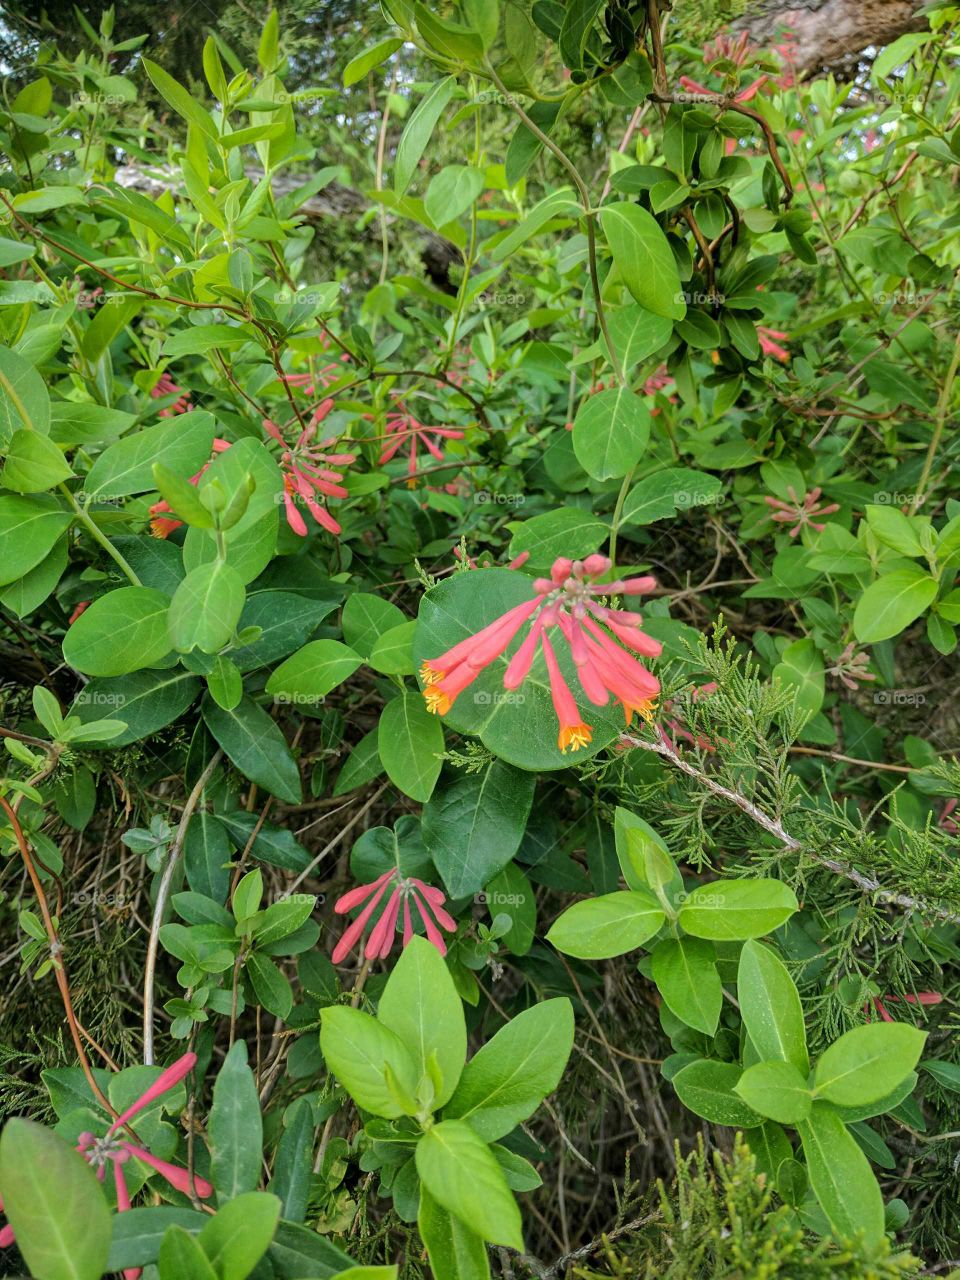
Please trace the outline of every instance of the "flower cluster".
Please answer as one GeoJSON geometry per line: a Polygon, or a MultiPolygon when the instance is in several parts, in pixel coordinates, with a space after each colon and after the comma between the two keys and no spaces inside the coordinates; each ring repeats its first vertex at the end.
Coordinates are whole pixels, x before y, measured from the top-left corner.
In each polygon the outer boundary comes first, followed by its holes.
{"type": "Polygon", "coordinates": [[[325,400],[299,435],[295,445],[288,446],[278,426],[269,419],[264,419],[263,426],[267,433],[282,446],[280,463],[283,474],[283,498],[287,521],[291,529],[300,536],[306,536],[308,529],[297,504],[302,502],[319,525],[334,535],[340,535],[341,526],[316,496],[345,498],[349,493],[342,483],[342,474],[336,469],[355,462],[355,455],[351,453],[333,454],[326,451],[332,441],[314,442],[318,427],[333,405],[333,400],[325,400]]]}
{"type": "Polygon", "coordinates": [[[191,410],[193,406],[189,394],[176,384],[168,373],[164,371],[150,393],[152,398],[159,399],[171,395],[178,395],[177,399],[172,406],[159,410],[158,416],[163,417],[173,416],[185,413],[191,410]]]}
{"type": "Polygon", "coordinates": [[[858,682],[871,682],[877,679],[876,675],[868,670],[870,658],[867,652],[857,651],[855,643],[851,641],[845,647],[833,665],[827,669],[827,673],[836,677],[847,688],[853,691],[858,689],[858,682]]]}
{"type": "Polygon", "coordinates": [[[787,491],[789,503],[771,496],[765,496],[765,502],[774,511],[770,518],[776,522],[794,525],[787,531],[791,538],[796,537],[803,527],[808,526],[817,532],[822,532],[826,526],[813,518],[831,515],[840,509],[839,504],[833,503],[821,506],[819,502],[822,492],[819,486],[808,492],[800,500],[792,486],[788,486],[787,491]]]}
{"type": "Polygon", "coordinates": [[[761,325],[756,326],[760,348],[763,355],[771,356],[783,362],[789,362],[791,353],[784,347],[779,343],[789,340],[789,335],[784,331],[777,330],[761,325]]]}
{"type": "Polygon", "coordinates": [[[600,596],[647,594],[657,584],[649,576],[605,583],[596,581],[610,572],[612,565],[608,557],[593,555],[581,562],[559,557],[553,564],[550,578],[534,580],[535,598],[512,608],[482,630],[422,666],[423,695],[431,713],[446,714],[462,691],[488,666],[501,656],[529,620],[533,624],[507,665],[503,680],[505,690],[517,690],[528,674],[539,650],[543,655],[559,725],[558,744],[560,751],[578,750],[591,741],[593,728],[583,721],[573,695],[559,667],[550,632],[554,631],[569,647],[582,691],[592,704],[603,707],[612,695],[623,707],[627,724],[635,712],[648,719],[660,688],[659,682],[623,645],[644,657],[658,657],[662,644],[640,631],[641,615],[603,606],[600,596]]]}
{"type": "MultiPolygon", "coordinates": [[[[166,515],[173,510],[167,501],[162,500],[150,506],[149,510],[151,531],[156,538],[166,539],[176,529],[182,526],[183,522],[174,516],[166,515]]],[[[213,451],[214,455],[230,448],[230,442],[221,438],[215,438],[213,442],[213,451]]],[[[190,477],[189,483],[196,486],[212,462],[212,457],[194,476],[190,477]]]]}
{"type": "Polygon", "coordinates": [[[445,461],[445,456],[439,443],[440,439],[462,439],[465,433],[460,429],[423,424],[406,407],[401,400],[397,400],[397,410],[387,414],[385,430],[386,442],[379,458],[380,465],[389,462],[404,445],[408,445],[408,484],[413,485],[417,467],[418,446],[422,445],[431,456],[441,463],[445,461]]]}
{"type": "MultiPolygon", "coordinates": [[[[120,1115],[112,1122],[102,1137],[87,1131],[79,1135],[77,1149],[94,1171],[101,1182],[105,1180],[107,1165],[112,1166],[118,1211],[122,1212],[131,1209],[131,1201],[122,1166],[133,1156],[155,1170],[176,1190],[186,1195],[205,1199],[213,1195],[214,1188],[206,1180],[155,1156],[147,1149],[120,1136],[118,1131],[154,1101],[178,1085],[193,1069],[197,1061],[196,1053],[188,1052],[161,1073],[155,1082],[120,1115]]],[[[14,1230],[8,1225],[0,1231],[0,1248],[8,1248],[15,1241],[14,1230]]],[[[139,1280],[141,1268],[129,1268],[124,1271],[125,1280],[139,1280]]],[[[4,1206],[0,1200],[0,1212],[4,1206]]]]}
{"type": "Polygon", "coordinates": [[[333,963],[340,963],[358,942],[390,885],[392,890],[368,937],[364,952],[367,959],[387,958],[393,946],[401,905],[403,909],[403,947],[407,946],[414,934],[411,906],[412,902],[423,925],[428,939],[445,956],[446,945],[437,925],[450,932],[456,931],[456,923],[444,908],[445,896],[440,890],[414,877],[403,876],[395,866],[370,883],[358,886],[340,897],[334,905],[335,913],[343,914],[365,903],[362,911],[343,933],[332,954],[333,963]]]}

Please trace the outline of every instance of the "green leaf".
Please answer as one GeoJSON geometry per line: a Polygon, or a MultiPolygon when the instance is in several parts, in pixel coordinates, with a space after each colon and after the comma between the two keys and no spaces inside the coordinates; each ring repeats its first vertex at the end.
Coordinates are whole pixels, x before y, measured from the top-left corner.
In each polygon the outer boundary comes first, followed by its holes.
{"type": "Polygon", "coordinates": [[[736,1095],[735,1088],[741,1075],[741,1068],[736,1064],[703,1059],[683,1067],[672,1079],[672,1083],[682,1102],[695,1114],[714,1123],[746,1129],[759,1126],[764,1119],[736,1095]]]}
{"type": "Polygon", "coordinates": [[[21,578],[41,563],[49,554],[73,518],[54,498],[46,496],[24,497],[3,494],[0,498],[0,585],[13,582],[21,578]]]}
{"type": "Polygon", "coordinates": [[[812,638],[804,638],[789,645],[783,650],[780,661],[773,669],[772,678],[784,685],[795,689],[796,706],[807,714],[808,719],[817,713],[822,706],[825,690],[824,660],[812,638]]]}
{"type": "Polygon", "coordinates": [[[510,862],[499,873],[488,881],[483,895],[491,920],[499,916],[507,916],[511,922],[510,928],[501,935],[503,942],[515,956],[528,954],[536,934],[537,907],[534,891],[528,878],[515,862],[510,862]]]}
{"type": "Polygon", "coordinates": [[[522,1227],[519,1210],[498,1162],[488,1147],[469,1124],[459,1119],[450,1119],[434,1125],[416,1146],[416,1167],[421,1179],[431,1196],[445,1209],[484,1240],[523,1251],[522,1227]]]}
{"type": "Polygon", "coordinates": [[[266,691],[278,700],[310,705],[322,703],[327,693],[342,683],[361,665],[362,659],[352,648],[336,640],[324,639],[308,643],[277,667],[267,681],[266,691]]]}
{"type": "Polygon", "coordinates": [[[18,1247],[32,1275],[39,1280],[99,1280],[106,1270],[111,1236],[111,1215],[96,1175],[79,1153],[53,1131],[26,1119],[10,1119],[0,1138],[0,1191],[7,1220],[15,1232],[18,1247]]]}
{"type": "Polygon", "coordinates": [[[238,705],[230,711],[220,707],[209,697],[205,697],[202,706],[203,717],[212,735],[231,761],[244,776],[287,803],[298,804],[302,798],[299,770],[280,729],[267,713],[245,695],[238,705]]]}
{"type": "Polygon", "coordinates": [[[576,217],[582,213],[582,209],[570,188],[563,188],[551,193],[539,202],[515,227],[496,243],[490,252],[490,256],[493,262],[498,263],[513,255],[516,250],[554,218],[565,218],[576,217]]]}
{"type": "Polygon", "coordinates": [[[433,794],[423,810],[423,839],[451,898],[460,898],[477,892],[513,859],[522,840],[533,801],[535,776],[498,760],[493,760],[478,771],[463,775],[450,786],[433,794]]]}
{"type": "Polygon", "coordinates": [[[394,175],[394,192],[401,197],[409,185],[441,114],[450,100],[456,87],[456,77],[448,76],[434,83],[418,104],[407,122],[397,148],[394,175]]]}
{"type": "Polygon", "coordinates": [[[245,598],[244,584],[235,570],[224,561],[215,560],[191,570],[178,587],[169,606],[168,626],[171,645],[180,652],[188,653],[198,648],[204,653],[216,653],[229,642],[234,635],[242,612],[245,598]]]}
{"type": "Polygon", "coordinates": [[[828,1221],[839,1238],[851,1239],[861,1232],[868,1248],[878,1245],[884,1236],[884,1212],[881,1192],[866,1157],[837,1114],[828,1106],[815,1104],[808,1120],[797,1125],[801,1140],[811,1187],[828,1221]]]}
{"type": "Polygon", "coordinates": [[[22,619],[31,613],[50,596],[60,581],[67,566],[69,555],[67,537],[62,537],[55,543],[53,548],[36,566],[15,582],[0,588],[0,602],[22,619]]]}
{"type": "Polygon", "coordinates": [[[86,724],[94,724],[101,720],[118,717],[123,719],[127,728],[109,742],[111,747],[124,746],[148,737],[175,720],[191,706],[200,690],[200,682],[194,674],[180,669],[162,671],[148,670],[113,679],[91,680],[78,695],[71,709],[86,724]]]}
{"type": "Polygon", "coordinates": [[[755,1064],[745,1069],[734,1090],[755,1112],[783,1124],[794,1125],[809,1117],[812,1103],[812,1094],[805,1077],[792,1063],[784,1061],[769,1061],[755,1064]]]}
{"type": "Polygon", "coordinates": [[[154,489],[153,465],[159,461],[169,470],[186,478],[195,475],[210,459],[215,431],[215,420],[212,414],[199,410],[180,415],[121,439],[108,446],[96,460],[84,482],[84,495],[100,500],[145,492],[154,489]]]}
{"type": "MultiPolygon", "coordinates": [[[[283,480],[278,464],[260,440],[246,437],[215,456],[197,484],[200,496],[214,484],[232,499],[239,492],[247,493],[246,508],[241,518],[223,532],[227,561],[240,575],[244,583],[249,583],[259,576],[272,560],[276,548],[279,504],[283,480]],[[252,479],[253,491],[248,490],[252,479]]],[[[203,530],[190,528],[184,542],[183,561],[187,570],[218,557],[216,540],[203,530]]]]}
{"type": "Polygon", "coordinates": [[[327,1065],[356,1103],[365,1110],[388,1119],[415,1112],[418,1075],[413,1057],[395,1032],[368,1014],[345,1006],[331,1006],[321,1010],[320,1047],[327,1065]]]}
{"type": "Polygon", "coordinates": [[[778,1059],[793,1064],[804,1077],[809,1069],[803,1011],[798,991],[786,968],[772,949],[758,942],[748,941],[741,950],[737,981],[738,997],[742,1018],[751,1042],[761,1060],[778,1059]]]}
{"type": "Polygon", "coordinates": [[[285,1126],[277,1147],[269,1189],[282,1203],[282,1217],[287,1221],[302,1222],[306,1215],[311,1187],[315,1129],[310,1101],[301,1097],[287,1109],[284,1116],[285,1126]]]}
{"type": "Polygon", "coordinates": [[[469,210],[484,189],[485,177],[483,170],[464,165],[448,165],[432,178],[425,197],[424,203],[427,214],[433,223],[438,227],[456,219],[469,210]]]}
{"type": "Polygon", "coordinates": [[[917,1065],[926,1039],[926,1033],[906,1023],[896,1022],[876,1022],[857,1027],[847,1032],[829,1046],[817,1063],[814,1078],[814,1088],[817,1096],[841,1106],[858,1106],[876,1101],[891,1093],[897,1086],[917,1065]]]}
{"type": "Polygon", "coordinates": [[[218,131],[213,119],[192,94],[156,63],[144,57],[141,62],[149,77],[160,94],[173,109],[190,124],[195,125],[201,132],[214,141],[218,139],[218,131]]]}
{"type": "Polygon", "coordinates": [[[560,915],[547,934],[547,940],[562,953],[582,959],[603,959],[621,955],[636,949],[656,934],[664,923],[665,913],[650,890],[638,889],[629,891],[620,891],[576,903],[560,915]]]}
{"type": "Polygon", "coordinates": [[[430,1108],[438,1111],[453,1093],[466,1059],[466,1026],[461,1001],[446,964],[438,949],[426,939],[415,935],[404,949],[385,986],[377,1008],[377,1020],[397,1035],[412,1058],[420,1078],[427,1076],[433,1080],[435,1089],[430,1108]]]}
{"type": "Polygon", "coordinates": [[[163,593],[150,588],[130,586],[116,589],[96,599],[68,630],[63,641],[64,660],[77,670],[91,676],[121,676],[155,664],[170,652],[171,645],[167,627],[167,616],[171,601],[163,593]]]}
{"type": "Polygon", "coordinates": [[[227,1054],[214,1083],[213,1101],[208,1120],[208,1127],[211,1161],[211,1178],[221,1204],[255,1189],[259,1181],[263,1140],[260,1104],[255,1081],[247,1060],[247,1048],[244,1041],[237,1040],[227,1054]]]}
{"type": "Polygon", "coordinates": [[[489,1280],[490,1274],[488,1257],[483,1238],[439,1205],[425,1186],[421,1185],[419,1211],[417,1223],[421,1239],[426,1247],[433,1276],[443,1276],[447,1280],[489,1280]]]}
{"type": "Polygon", "coordinates": [[[881,576],[864,591],[855,609],[853,623],[855,635],[861,643],[873,644],[896,636],[920,616],[937,596],[938,580],[924,573],[917,565],[906,568],[894,570],[881,576]]]}
{"type": "Polygon", "coordinates": [[[674,515],[693,506],[714,503],[722,492],[723,484],[720,478],[697,470],[686,468],[666,468],[638,482],[629,492],[625,500],[621,516],[624,525],[646,525],[674,515]]]}
{"type": "Polygon", "coordinates": [[[348,596],[342,612],[342,626],[344,638],[347,644],[365,659],[370,657],[376,644],[382,636],[392,629],[407,621],[406,615],[392,602],[372,593],[358,592],[348,596]]]}
{"type": "Polygon", "coordinates": [[[0,447],[6,449],[15,432],[29,430],[45,435],[49,432],[50,416],[50,400],[45,381],[28,360],[5,347],[0,346],[0,447]]]}
{"type": "Polygon", "coordinates": [[[617,201],[600,209],[600,221],[610,247],[614,262],[624,282],[636,301],[654,314],[672,320],[682,319],[686,310],[677,265],[664,232],[654,218],[637,204],[617,201]]]}
{"type": "Polygon", "coordinates": [[[466,1064],[455,1092],[446,1109],[446,1116],[467,1121],[485,1142],[491,1142],[503,1136],[532,1115],[543,1100],[558,1087],[573,1045],[574,1019],[569,999],[561,997],[548,1000],[520,1013],[497,1032],[466,1064]]]}
{"type": "Polygon", "coordinates": [[[6,447],[6,458],[0,477],[0,485],[20,493],[34,493],[46,491],[74,475],[66,460],[62,450],[45,435],[36,430],[24,429],[15,432],[6,447]]]}
{"type": "Polygon", "coordinates": [[[440,720],[429,712],[423,699],[417,694],[406,692],[388,702],[380,717],[378,732],[378,752],[385,771],[392,782],[406,795],[418,802],[425,803],[430,799],[442,768],[440,756],[444,750],[443,728],[440,720]]]}
{"type": "Polygon", "coordinates": [[[662,316],[656,315],[638,304],[631,303],[624,306],[608,309],[607,324],[614,349],[625,372],[629,373],[636,365],[664,347],[672,335],[672,321],[662,316]]]}
{"type": "Polygon", "coordinates": [[[255,951],[247,957],[245,971],[250,980],[257,1003],[277,1018],[286,1019],[289,1015],[293,1006],[293,993],[290,982],[278,967],[268,958],[255,951]]]}
{"type": "Polygon", "coordinates": [[[369,72],[385,61],[405,43],[402,38],[390,37],[379,41],[355,57],[348,63],[343,72],[343,84],[347,88],[365,78],[369,72]]]}
{"type": "Polygon", "coordinates": [[[643,397],[627,386],[620,386],[590,395],[582,404],[576,416],[573,431],[573,446],[577,457],[585,471],[597,480],[623,477],[637,465],[646,449],[650,434],[651,416],[643,397]]]}
{"type": "Polygon", "coordinates": [[[412,655],[412,646],[416,628],[416,620],[409,620],[391,628],[378,637],[368,657],[369,665],[382,674],[395,675],[412,675],[415,670],[412,655]]]}
{"type": "Polygon", "coordinates": [[[190,325],[168,336],[164,342],[164,354],[171,359],[179,359],[188,355],[201,354],[212,349],[238,346],[253,340],[253,331],[243,325],[225,324],[190,325]]]}
{"type": "Polygon", "coordinates": [[[432,48],[444,56],[459,61],[478,61],[483,57],[484,47],[481,38],[468,28],[440,17],[424,5],[416,2],[413,5],[419,32],[432,48]]]}
{"type": "Polygon", "coordinates": [[[692,938],[665,939],[658,943],[651,955],[652,975],[666,1004],[675,1015],[688,1025],[711,1036],[716,1033],[722,1002],[722,988],[716,965],[716,950],[708,943],[692,938]]]}
{"type": "Polygon", "coordinates": [[[509,553],[512,559],[524,552],[530,552],[525,571],[547,573],[558,556],[581,559],[596,551],[609,535],[609,526],[587,510],[570,507],[559,508],[524,521],[517,528],[512,537],[509,553]]]}
{"type": "Polygon", "coordinates": [[[201,1247],[192,1235],[178,1225],[172,1225],[167,1229],[160,1246],[158,1257],[159,1280],[217,1280],[217,1275],[201,1247]]]}
{"type": "Polygon", "coordinates": [[[338,776],[332,792],[333,796],[345,794],[371,780],[383,771],[378,748],[378,729],[373,729],[364,736],[349,753],[338,776]]]}
{"type": "Polygon", "coordinates": [[[688,894],[679,911],[679,923],[684,930],[696,937],[719,941],[741,940],[760,937],[776,929],[798,910],[796,895],[788,885],[774,879],[758,879],[748,880],[725,879],[709,882],[688,894]]]}

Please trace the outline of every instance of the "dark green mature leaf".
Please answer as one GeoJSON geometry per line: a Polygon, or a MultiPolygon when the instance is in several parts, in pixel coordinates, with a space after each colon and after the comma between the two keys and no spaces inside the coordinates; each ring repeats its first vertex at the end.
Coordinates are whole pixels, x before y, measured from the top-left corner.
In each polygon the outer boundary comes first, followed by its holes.
{"type": "Polygon", "coordinates": [[[582,404],[575,419],[573,431],[574,452],[586,472],[597,480],[623,477],[636,466],[646,449],[650,434],[651,416],[644,399],[629,387],[619,386],[590,395],[582,404]]]}
{"type": "Polygon", "coordinates": [[[140,671],[113,679],[92,679],[78,695],[71,709],[85,725],[103,719],[119,719],[126,723],[127,728],[103,746],[113,748],[144,739],[174,721],[191,706],[200,691],[201,682],[194,674],[180,669],[160,671],[140,671]]]}
{"type": "Polygon", "coordinates": [[[208,694],[203,700],[202,709],[204,719],[212,735],[234,765],[248,778],[278,798],[293,804],[299,803],[302,796],[298,767],[279,728],[266,712],[247,696],[232,710],[221,709],[208,694]]]}
{"type": "Polygon", "coordinates": [[[434,793],[423,810],[423,839],[452,899],[479,891],[498,872],[510,862],[520,845],[533,800],[535,779],[533,775],[494,759],[481,770],[461,777],[451,786],[434,793]]]}

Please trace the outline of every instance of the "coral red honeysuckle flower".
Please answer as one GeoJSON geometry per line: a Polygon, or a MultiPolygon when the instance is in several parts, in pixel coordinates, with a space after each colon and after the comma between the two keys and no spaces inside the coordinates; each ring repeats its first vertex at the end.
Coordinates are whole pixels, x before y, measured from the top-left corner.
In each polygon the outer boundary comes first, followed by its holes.
{"type": "MultiPolygon", "coordinates": [[[[680,76],[679,81],[688,92],[709,98],[726,97],[721,91],[710,89],[688,76],[680,76]]],[[[740,103],[748,102],[756,95],[769,78],[764,73],[750,84],[733,95],[731,100],[740,103]]]]}
{"type": "Polygon", "coordinates": [[[179,398],[170,407],[159,410],[158,416],[163,417],[175,416],[189,411],[193,408],[190,395],[175,383],[168,373],[164,371],[150,393],[152,398],[159,399],[176,393],[179,398]]]}
{"type": "Polygon", "coordinates": [[[789,339],[789,335],[784,331],[775,330],[759,324],[756,328],[761,351],[765,355],[769,355],[784,362],[790,361],[790,352],[775,340],[785,341],[789,339]]]}
{"type": "Polygon", "coordinates": [[[340,897],[334,905],[334,911],[341,915],[364,903],[363,909],[343,933],[332,954],[333,964],[341,963],[359,940],[391,885],[392,889],[381,912],[369,934],[364,951],[367,959],[386,958],[392,949],[401,907],[403,911],[403,948],[407,946],[414,934],[411,906],[412,902],[424,926],[427,938],[445,956],[446,945],[437,925],[450,932],[456,932],[456,923],[444,908],[445,896],[441,891],[417,878],[403,876],[396,866],[370,883],[357,886],[340,897]]]}
{"type": "Polygon", "coordinates": [[[408,463],[408,485],[413,485],[417,466],[418,447],[421,443],[433,458],[442,463],[446,458],[439,443],[440,439],[463,439],[465,432],[460,429],[421,423],[406,407],[401,400],[396,400],[397,410],[386,415],[385,434],[387,438],[379,459],[380,466],[389,462],[405,444],[409,444],[408,463]]]}
{"type": "Polygon", "coordinates": [[[314,442],[318,427],[333,406],[333,400],[326,400],[303,429],[293,447],[287,444],[278,426],[269,419],[263,419],[263,426],[267,433],[283,447],[280,462],[284,482],[283,499],[288,526],[299,536],[307,536],[307,524],[297,506],[301,501],[319,525],[334,535],[340,535],[341,527],[317,496],[345,498],[349,493],[342,483],[342,474],[338,469],[355,462],[355,455],[351,453],[327,453],[334,440],[314,442]]]}
{"type": "Polygon", "coordinates": [[[649,592],[657,584],[648,576],[607,583],[596,582],[612,568],[609,558],[595,554],[581,562],[559,557],[553,564],[550,578],[533,581],[534,598],[515,606],[482,630],[455,645],[446,653],[423,663],[420,673],[426,705],[432,713],[446,714],[461,692],[488,666],[504,653],[528,621],[533,624],[507,665],[503,680],[505,690],[517,690],[527,677],[538,651],[543,653],[559,728],[557,743],[562,752],[578,750],[591,741],[592,727],[583,721],[571,691],[560,670],[549,631],[554,628],[569,647],[580,686],[590,703],[605,706],[611,695],[622,704],[627,724],[635,712],[648,719],[660,688],[659,682],[632,654],[658,657],[663,646],[640,630],[640,615],[603,606],[597,597],[617,594],[634,595],[649,592]]]}
{"type": "Polygon", "coordinates": [[[891,1022],[898,1021],[890,1015],[883,1001],[894,1002],[903,1001],[909,1003],[918,1003],[923,1006],[936,1005],[942,1002],[944,997],[941,993],[933,992],[920,992],[915,995],[911,993],[900,996],[888,994],[883,997],[873,996],[868,1004],[864,1006],[864,1012],[869,1017],[869,1006],[871,1002],[883,1021],[891,1022]]]}
{"type": "Polygon", "coordinates": [[[770,518],[775,522],[791,524],[795,526],[787,531],[791,538],[796,536],[804,526],[808,526],[817,532],[822,532],[826,526],[813,518],[833,514],[841,508],[838,503],[819,505],[822,490],[819,486],[808,492],[800,500],[792,486],[788,486],[787,493],[790,501],[786,502],[771,496],[766,496],[764,500],[773,512],[770,518]]]}
{"type": "MultiPolygon", "coordinates": [[[[132,1208],[122,1166],[133,1156],[157,1171],[175,1190],[204,1199],[212,1196],[214,1188],[204,1179],[155,1156],[145,1148],[120,1136],[118,1131],[147,1106],[180,1083],[196,1065],[197,1055],[189,1051],[160,1074],[156,1081],[118,1117],[113,1121],[102,1137],[86,1132],[79,1134],[77,1150],[94,1170],[100,1182],[104,1181],[108,1164],[112,1166],[118,1210],[122,1212],[132,1208]]],[[[139,1280],[141,1268],[130,1268],[124,1271],[125,1280],[139,1280]]],[[[0,1232],[0,1242],[10,1243],[13,1237],[0,1232]]]]}
{"type": "MultiPolygon", "coordinates": [[[[169,517],[164,514],[173,511],[168,502],[162,500],[149,507],[150,523],[151,531],[156,538],[166,539],[176,529],[182,526],[183,522],[174,516],[169,517]]],[[[214,455],[230,448],[230,442],[220,438],[215,438],[212,446],[214,455]]],[[[194,476],[190,477],[189,483],[196,486],[212,462],[212,457],[194,476]]]]}
{"type": "Polygon", "coordinates": [[[706,65],[724,58],[739,67],[743,67],[758,52],[758,48],[750,42],[749,33],[745,31],[736,39],[723,32],[718,33],[703,46],[703,57],[706,65]]]}

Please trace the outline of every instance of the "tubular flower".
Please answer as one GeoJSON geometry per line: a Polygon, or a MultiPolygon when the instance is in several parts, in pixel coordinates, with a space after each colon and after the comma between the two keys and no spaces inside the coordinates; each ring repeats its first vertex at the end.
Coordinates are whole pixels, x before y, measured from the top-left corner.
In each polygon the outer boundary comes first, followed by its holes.
{"type": "Polygon", "coordinates": [[[858,681],[869,682],[876,680],[877,676],[868,670],[870,658],[866,652],[856,650],[856,645],[852,640],[846,646],[837,659],[834,665],[827,669],[827,673],[836,677],[847,688],[854,691],[858,688],[858,681]]]}
{"type": "MultiPolygon", "coordinates": [[[[157,538],[166,539],[176,529],[182,526],[183,522],[174,516],[169,518],[164,513],[173,511],[168,502],[162,500],[149,507],[151,533],[157,538]]],[[[213,453],[217,454],[230,448],[230,442],[220,438],[215,438],[213,442],[213,453]]],[[[192,485],[197,485],[200,479],[206,471],[212,461],[212,457],[189,481],[192,485]]]]}
{"type": "MultiPolygon", "coordinates": [[[[108,1164],[112,1165],[118,1208],[121,1212],[130,1209],[131,1203],[122,1166],[133,1156],[157,1171],[176,1191],[206,1199],[213,1194],[213,1187],[203,1179],[179,1167],[160,1159],[144,1148],[119,1136],[117,1131],[147,1106],[181,1082],[197,1063],[196,1053],[188,1052],[166,1069],[150,1087],[113,1122],[102,1137],[86,1131],[78,1136],[78,1149],[96,1173],[99,1180],[104,1181],[108,1164]]],[[[125,1280],[137,1280],[141,1273],[139,1267],[124,1271],[125,1280]]]]}
{"type": "Polygon", "coordinates": [[[790,352],[775,340],[785,341],[789,340],[789,335],[784,331],[777,330],[761,325],[756,325],[757,334],[762,354],[771,356],[786,363],[790,358],[790,352]]]}
{"type": "Polygon", "coordinates": [[[384,905],[370,931],[364,950],[366,959],[386,958],[392,949],[402,905],[403,915],[403,948],[407,946],[414,934],[411,912],[411,901],[424,927],[427,938],[445,956],[446,945],[437,925],[449,932],[456,932],[456,922],[444,908],[445,896],[441,891],[417,878],[403,876],[398,867],[393,867],[371,883],[360,885],[340,897],[334,905],[335,913],[343,914],[362,904],[363,908],[342,935],[332,954],[333,964],[341,963],[360,939],[387,894],[384,905]]]}
{"type": "Polygon", "coordinates": [[[818,523],[814,518],[832,514],[839,510],[839,504],[833,503],[822,506],[818,505],[823,490],[819,486],[806,493],[801,501],[792,486],[788,486],[787,493],[790,501],[786,502],[770,496],[765,496],[765,503],[774,510],[771,519],[776,522],[794,525],[787,531],[791,538],[795,537],[803,527],[808,526],[817,532],[822,532],[825,527],[824,523],[818,523]]]}
{"type": "Polygon", "coordinates": [[[152,398],[158,399],[170,395],[176,394],[178,398],[172,406],[159,410],[158,416],[167,417],[181,414],[189,411],[193,408],[189,393],[183,390],[172,379],[168,373],[164,371],[150,393],[152,398]]]}
{"type": "MultiPolygon", "coordinates": [[[[0,1231],[0,1249],[5,1249],[10,1247],[14,1242],[15,1238],[13,1230],[8,1224],[3,1227],[0,1231]]],[[[4,1207],[2,1198],[0,1198],[0,1212],[4,1212],[4,1207]]]]}
{"type": "Polygon", "coordinates": [[[750,42],[749,33],[745,30],[737,39],[723,32],[717,34],[703,46],[703,57],[706,64],[724,59],[732,62],[740,68],[753,58],[758,51],[757,47],[750,42]]]}
{"type": "Polygon", "coordinates": [[[351,453],[336,454],[325,452],[331,441],[312,443],[319,424],[334,405],[332,400],[326,400],[315,413],[313,419],[301,432],[294,447],[287,445],[278,426],[269,419],[263,419],[263,426],[267,433],[283,447],[280,463],[283,474],[283,499],[288,525],[298,536],[306,536],[308,528],[298,506],[302,503],[320,526],[337,536],[342,528],[316,496],[346,498],[349,492],[343,487],[341,472],[335,469],[354,463],[355,455],[351,453]]]}
{"type": "Polygon", "coordinates": [[[896,1021],[887,1010],[884,1001],[892,1002],[903,1001],[909,1003],[918,1003],[923,1006],[936,1005],[942,1002],[944,997],[941,993],[933,992],[920,992],[915,995],[911,993],[906,994],[901,997],[892,994],[888,994],[882,998],[878,996],[871,997],[871,1001],[863,1007],[869,1021],[870,1004],[871,1002],[882,1020],[888,1022],[896,1021]]]}
{"type": "Polygon", "coordinates": [[[557,743],[562,753],[578,750],[592,741],[592,727],[583,721],[571,690],[561,671],[549,632],[553,627],[569,647],[580,687],[588,700],[599,707],[607,704],[611,696],[622,705],[627,725],[635,712],[648,719],[660,688],[659,682],[632,654],[656,658],[663,646],[640,630],[641,618],[636,614],[603,606],[598,596],[648,593],[656,584],[651,576],[606,583],[594,581],[610,572],[611,560],[596,554],[581,562],[559,557],[553,564],[550,578],[534,580],[535,598],[516,606],[439,657],[424,662],[420,672],[426,704],[431,713],[446,714],[460,694],[490,664],[502,656],[527,622],[533,622],[508,664],[502,682],[507,691],[517,690],[526,678],[538,653],[542,651],[559,728],[557,743]]]}
{"type": "Polygon", "coordinates": [[[381,465],[390,461],[405,444],[409,445],[408,458],[408,486],[413,487],[417,466],[418,449],[421,444],[433,458],[442,463],[446,460],[439,443],[440,439],[463,439],[465,432],[459,429],[425,424],[416,419],[401,401],[397,400],[397,411],[387,414],[385,430],[386,442],[379,459],[381,465]]]}
{"type": "MultiPolygon", "coordinates": [[[[710,89],[690,77],[684,75],[679,77],[679,81],[688,92],[709,99],[725,96],[719,91],[710,89]]],[[[769,78],[764,73],[746,87],[729,96],[730,101],[743,103],[751,100],[759,91],[769,78]]]]}

